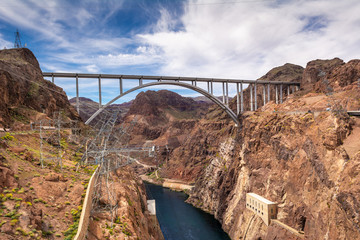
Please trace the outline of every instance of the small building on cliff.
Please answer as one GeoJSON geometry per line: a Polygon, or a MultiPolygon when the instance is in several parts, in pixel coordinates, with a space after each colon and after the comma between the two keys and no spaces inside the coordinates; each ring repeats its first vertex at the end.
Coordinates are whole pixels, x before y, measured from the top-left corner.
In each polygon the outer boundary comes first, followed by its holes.
{"type": "Polygon", "coordinates": [[[276,219],[277,217],[277,204],[261,196],[254,193],[247,193],[246,196],[246,208],[250,210],[262,218],[266,225],[270,224],[271,219],[276,219]]]}

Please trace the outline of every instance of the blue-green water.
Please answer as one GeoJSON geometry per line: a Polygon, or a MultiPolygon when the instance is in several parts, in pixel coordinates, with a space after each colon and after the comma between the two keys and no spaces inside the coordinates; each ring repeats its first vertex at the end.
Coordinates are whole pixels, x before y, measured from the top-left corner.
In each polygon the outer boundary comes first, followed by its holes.
{"type": "Polygon", "coordinates": [[[156,199],[156,212],[160,227],[166,240],[230,240],[227,234],[223,231],[219,222],[211,215],[196,208],[189,204],[184,202],[187,198],[187,195],[181,192],[175,192],[157,185],[145,183],[148,199],[156,199]]]}

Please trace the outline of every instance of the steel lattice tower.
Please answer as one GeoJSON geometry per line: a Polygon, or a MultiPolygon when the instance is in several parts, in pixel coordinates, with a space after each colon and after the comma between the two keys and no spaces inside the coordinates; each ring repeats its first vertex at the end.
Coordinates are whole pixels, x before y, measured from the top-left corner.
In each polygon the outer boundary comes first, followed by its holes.
{"type": "Polygon", "coordinates": [[[15,33],[15,37],[14,48],[22,48],[22,46],[20,34],[18,30],[18,28],[15,33]]]}

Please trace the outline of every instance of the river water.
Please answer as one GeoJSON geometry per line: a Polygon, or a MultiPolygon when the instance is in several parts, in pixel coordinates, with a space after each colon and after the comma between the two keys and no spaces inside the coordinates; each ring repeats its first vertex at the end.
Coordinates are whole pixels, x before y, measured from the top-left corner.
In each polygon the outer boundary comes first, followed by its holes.
{"type": "Polygon", "coordinates": [[[176,192],[160,186],[148,183],[145,183],[148,199],[156,199],[156,212],[160,227],[166,240],[230,240],[227,234],[223,231],[219,222],[211,215],[196,208],[189,204],[184,202],[188,196],[181,192],[176,192]]]}

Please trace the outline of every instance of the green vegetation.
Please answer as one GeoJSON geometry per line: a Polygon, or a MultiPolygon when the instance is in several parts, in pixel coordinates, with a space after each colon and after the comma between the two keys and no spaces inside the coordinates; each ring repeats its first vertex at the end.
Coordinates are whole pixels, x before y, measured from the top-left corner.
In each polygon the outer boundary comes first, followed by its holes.
{"type": "Polygon", "coordinates": [[[78,209],[73,209],[72,208],[71,213],[73,217],[73,224],[64,232],[64,236],[67,236],[63,239],[66,240],[70,240],[76,235],[78,228],[80,218],[82,207],[83,206],[79,206],[78,209]]]}
{"type": "Polygon", "coordinates": [[[27,236],[30,234],[28,233],[24,230],[22,228],[18,227],[17,229],[16,227],[16,231],[20,232],[23,236],[27,236]]]}
{"type": "Polygon", "coordinates": [[[11,141],[15,139],[12,135],[9,135],[11,134],[7,132],[3,137],[0,138],[3,140],[7,140],[11,141]]]}
{"type": "Polygon", "coordinates": [[[46,204],[46,200],[45,202],[44,200],[40,198],[41,199],[34,199],[33,202],[35,203],[39,203],[40,202],[46,204]]]}
{"type": "Polygon", "coordinates": [[[26,97],[30,98],[34,97],[38,95],[39,87],[39,85],[35,83],[31,83],[29,90],[27,93],[27,96],[26,97]]]}
{"type": "MultiPolygon", "coordinates": [[[[9,112],[12,119],[13,120],[21,122],[27,124],[30,122],[28,118],[22,114],[21,113],[21,109],[15,108],[11,108],[13,109],[9,109],[9,112]]],[[[23,110],[22,112],[24,112],[23,110]]]]}

